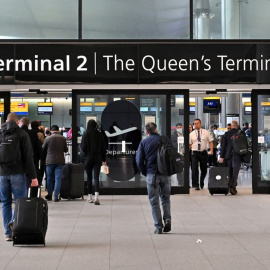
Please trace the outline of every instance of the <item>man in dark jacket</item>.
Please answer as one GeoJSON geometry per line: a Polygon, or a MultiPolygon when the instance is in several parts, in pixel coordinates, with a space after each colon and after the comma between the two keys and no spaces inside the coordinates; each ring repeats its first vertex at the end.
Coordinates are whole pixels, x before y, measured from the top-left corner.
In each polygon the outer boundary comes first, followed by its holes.
{"type": "Polygon", "coordinates": [[[148,137],[141,141],[137,152],[136,159],[137,165],[139,169],[146,178],[147,188],[149,200],[152,208],[152,213],[154,221],[154,224],[156,228],[154,232],[156,234],[161,234],[164,232],[169,232],[171,229],[171,218],[170,203],[171,181],[171,177],[163,175],[157,173],[157,154],[159,146],[160,137],[157,131],[157,125],[152,122],[146,124],[145,129],[148,137]],[[160,196],[163,209],[163,218],[165,225],[163,226],[162,218],[159,201],[160,196]]]}
{"type": "Polygon", "coordinates": [[[52,135],[46,138],[44,143],[42,147],[45,152],[47,153],[46,158],[47,185],[48,194],[44,198],[48,200],[52,200],[52,192],[53,186],[52,188],[53,172],[55,175],[54,199],[54,203],[59,201],[59,196],[61,184],[61,176],[63,167],[65,163],[64,153],[68,151],[67,143],[65,137],[59,134],[60,133],[58,125],[53,125],[51,128],[52,135]]]}
{"type": "MultiPolygon", "coordinates": [[[[33,159],[35,167],[37,178],[40,186],[42,181],[39,168],[39,161],[41,156],[42,146],[41,142],[38,137],[36,133],[31,130],[28,129],[29,123],[29,119],[26,117],[24,117],[20,119],[20,121],[21,129],[25,130],[29,137],[32,145],[33,153],[33,159]]],[[[29,187],[31,183],[31,180],[27,174],[27,187],[29,187]]]]}
{"type": "MultiPolygon", "coordinates": [[[[236,134],[239,130],[239,126],[237,121],[233,120],[231,124],[231,130],[226,132],[223,136],[220,154],[220,158],[219,162],[223,164],[224,160],[229,168],[229,186],[230,192],[233,196],[237,194],[237,190],[236,189],[238,176],[241,165],[241,155],[237,154],[233,152],[232,140],[231,137],[236,134]]],[[[244,133],[243,131],[240,132],[244,133]]]]}
{"type": "MultiPolygon", "coordinates": [[[[0,163],[0,195],[2,202],[2,212],[3,220],[5,231],[7,241],[12,241],[11,232],[7,225],[13,220],[12,207],[12,194],[13,192],[15,202],[19,197],[26,197],[26,193],[25,173],[27,172],[32,180],[31,186],[37,186],[38,184],[34,165],[32,155],[32,148],[31,143],[29,137],[25,131],[19,128],[18,124],[19,122],[17,115],[14,113],[10,113],[7,118],[6,123],[1,126],[1,138],[12,135],[16,139],[12,141],[18,140],[19,150],[17,150],[17,159],[16,163],[10,164],[6,164],[0,163]]],[[[3,153],[7,156],[9,153],[3,153]]]]}

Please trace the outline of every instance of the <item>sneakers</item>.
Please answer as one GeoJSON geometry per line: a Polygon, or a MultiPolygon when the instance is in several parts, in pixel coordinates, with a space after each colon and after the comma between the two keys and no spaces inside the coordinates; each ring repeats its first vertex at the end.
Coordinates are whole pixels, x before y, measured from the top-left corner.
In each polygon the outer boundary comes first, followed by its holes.
{"type": "Polygon", "coordinates": [[[55,198],[54,201],[55,202],[59,202],[59,198],[55,198]]]}
{"type": "Polygon", "coordinates": [[[6,235],[6,241],[13,241],[13,239],[11,235],[9,234],[10,235],[6,235]]]}
{"type": "Polygon", "coordinates": [[[162,234],[162,232],[163,234],[162,229],[155,229],[154,234],[162,234]]]}
{"type": "Polygon", "coordinates": [[[52,199],[52,195],[47,194],[45,197],[45,198],[47,201],[51,201],[52,199]]]}
{"type": "Polygon", "coordinates": [[[88,194],[87,202],[89,203],[93,203],[92,194],[88,194]]]}
{"type": "Polygon", "coordinates": [[[170,232],[171,230],[171,220],[167,219],[166,221],[165,219],[165,225],[163,231],[164,232],[170,232]]]}
{"type": "Polygon", "coordinates": [[[97,197],[94,202],[95,205],[100,205],[99,199],[97,197]]]}

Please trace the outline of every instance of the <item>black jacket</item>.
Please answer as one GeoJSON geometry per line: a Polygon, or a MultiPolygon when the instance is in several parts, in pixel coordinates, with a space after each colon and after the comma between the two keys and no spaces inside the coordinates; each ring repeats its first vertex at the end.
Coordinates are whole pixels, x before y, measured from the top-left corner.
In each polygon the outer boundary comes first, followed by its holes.
{"type": "MultiPolygon", "coordinates": [[[[225,158],[223,159],[227,160],[231,158],[233,154],[232,141],[231,137],[236,134],[239,130],[240,129],[233,128],[229,131],[225,132],[224,136],[223,134],[221,149],[220,154],[220,158],[225,158]]],[[[241,132],[245,134],[242,130],[241,132]]]]}
{"type": "Polygon", "coordinates": [[[86,156],[86,162],[92,160],[90,161],[99,162],[105,162],[106,160],[106,144],[101,132],[99,137],[96,139],[100,141],[95,142],[97,146],[100,146],[100,148],[95,150],[97,151],[92,155],[91,156],[88,152],[87,154],[87,137],[88,133],[86,132],[83,133],[81,144],[81,149],[86,156]]]}
{"type": "Polygon", "coordinates": [[[24,130],[20,129],[18,125],[13,121],[8,122],[1,125],[2,132],[9,131],[12,133],[16,133],[19,139],[20,148],[21,154],[21,159],[19,163],[15,165],[5,165],[0,164],[0,175],[2,176],[6,176],[18,174],[28,173],[29,177],[32,179],[36,178],[36,173],[33,161],[32,155],[33,155],[31,142],[28,135],[24,130]]]}
{"type": "Polygon", "coordinates": [[[41,157],[42,147],[41,141],[38,138],[37,133],[32,131],[31,129],[30,131],[26,125],[22,125],[21,128],[22,129],[27,133],[30,139],[32,145],[33,153],[33,159],[35,163],[39,161],[41,157]]]}

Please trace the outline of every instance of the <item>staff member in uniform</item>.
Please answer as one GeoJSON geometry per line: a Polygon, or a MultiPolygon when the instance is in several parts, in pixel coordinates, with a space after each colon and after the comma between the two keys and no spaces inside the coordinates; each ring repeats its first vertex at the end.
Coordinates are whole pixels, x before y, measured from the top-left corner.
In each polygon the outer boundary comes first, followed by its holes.
{"type": "Polygon", "coordinates": [[[195,119],[194,121],[194,125],[195,129],[190,133],[189,138],[189,145],[191,150],[192,166],[192,187],[196,190],[200,190],[199,185],[199,178],[198,163],[200,163],[200,168],[201,172],[200,179],[200,186],[202,190],[204,186],[204,180],[207,173],[207,167],[208,155],[207,151],[208,143],[209,141],[210,151],[210,155],[213,155],[213,146],[214,148],[213,140],[210,134],[207,130],[201,128],[201,120],[199,119],[195,119]]]}

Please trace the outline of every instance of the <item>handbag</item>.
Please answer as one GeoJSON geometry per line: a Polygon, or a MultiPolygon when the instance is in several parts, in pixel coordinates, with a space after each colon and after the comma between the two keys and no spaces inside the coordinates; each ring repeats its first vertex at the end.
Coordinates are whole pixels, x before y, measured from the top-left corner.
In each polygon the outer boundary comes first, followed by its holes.
{"type": "Polygon", "coordinates": [[[101,172],[105,174],[109,174],[109,167],[106,165],[102,165],[101,168],[101,172]]]}

